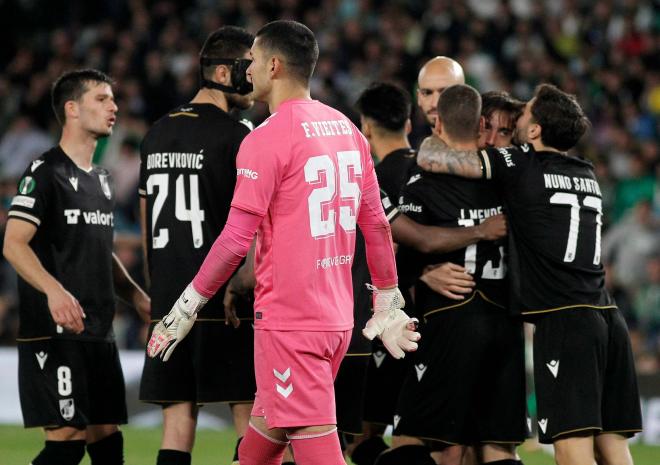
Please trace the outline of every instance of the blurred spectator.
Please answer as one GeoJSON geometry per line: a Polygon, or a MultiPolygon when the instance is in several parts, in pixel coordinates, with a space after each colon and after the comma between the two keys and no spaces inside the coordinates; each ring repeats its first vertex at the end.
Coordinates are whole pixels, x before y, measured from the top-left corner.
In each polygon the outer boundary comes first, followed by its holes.
{"type": "Polygon", "coordinates": [[[53,145],[53,139],[44,131],[36,127],[29,116],[20,114],[15,117],[15,118],[8,131],[4,134],[0,140],[0,178],[16,178],[22,174],[29,163],[53,145]]]}
{"type": "Polygon", "coordinates": [[[644,332],[648,342],[647,350],[657,351],[660,347],[660,255],[655,255],[646,262],[647,281],[640,288],[634,302],[634,312],[640,328],[644,332]]]}
{"type": "Polygon", "coordinates": [[[646,259],[660,250],[660,228],[657,220],[652,213],[650,201],[640,201],[625,219],[611,228],[602,238],[602,262],[611,263],[616,273],[615,282],[629,292],[634,293],[642,283],[646,282],[646,259]]]}

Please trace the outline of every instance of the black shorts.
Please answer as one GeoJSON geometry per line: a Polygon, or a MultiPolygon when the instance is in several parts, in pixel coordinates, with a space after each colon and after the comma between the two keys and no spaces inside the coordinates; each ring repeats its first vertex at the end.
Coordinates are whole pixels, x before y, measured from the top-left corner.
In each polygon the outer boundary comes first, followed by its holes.
{"type": "Polygon", "coordinates": [[[367,371],[367,385],[366,390],[368,394],[365,399],[364,412],[364,421],[377,424],[388,425],[393,423],[395,406],[407,371],[412,367],[413,359],[411,354],[400,360],[394,359],[387,351],[379,339],[375,339],[373,343],[373,352],[369,360],[369,365],[367,371]]]}
{"type": "Polygon", "coordinates": [[[362,434],[362,426],[366,385],[367,368],[369,361],[369,354],[353,354],[347,353],[341,363],[334,385],[337,416],[337,426],[339,431],[347,434],[358,435],[362,434]]]}
{"type": "Polygon", "coordinates": [[[618,309],[603,309],[580,308],[549,313],[535,319],[534,346],[534,374],[540,443],[550,443],[563,437],[604,432],[620,433],[628,438],[641,430],[641,411],[634,362],[626,323],[618,309]]]}
{"type": "Polygon", "coordinates": [[[89,425],[112,424],[127,424],[127,415],[124,380],[117,348],[114,342],[91,342],[51,338],[51,339],[18,342],[19,358],[19,394],[25,427],[72,427],[83,429],[89,425]]]}
{"type": "Polygon", "coordinates": [[[522,443],[527,436],[523,332],[521,321],[513,319],[505,310],[490,304],[477,296],[469,305],[433,314],[422,329],[422,337],[416,356],[416,364],[407,374],[396,410],[394,434],[411,436],[453,444],[496,443],[522,443]]]}
{"type": "MultiPolygon", "coordinates": [[[[145,355],[145,360],[140,387],[140,400],[159,404],[190,401],[200,404],[212,402],[221,402],[242,403],[253,402],[256,389],[254,370],[254,332],[251,320],[242,320],[238,328],[225,324],[224,320],[202,320],[198,319],[190,332],[174,351],[168,361],[164,362],[159,358],[152,359],[145,355]]],[[[155,323],[150,326],[151,332],[155,323]]]]}

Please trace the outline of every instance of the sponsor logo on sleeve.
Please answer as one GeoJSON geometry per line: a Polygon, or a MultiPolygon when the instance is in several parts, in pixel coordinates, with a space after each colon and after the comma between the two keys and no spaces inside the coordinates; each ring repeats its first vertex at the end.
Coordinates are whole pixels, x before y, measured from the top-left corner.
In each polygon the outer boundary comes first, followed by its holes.
{"type": "Polygon", "coordinates": [[[248,168],[237,168],[237,176],[242,176],[246,178],[256,180],[259,176],[258,172],[248,168]]]}
{"type": "Polygon", "coordinates": [[[11,203],[11,206],[17,206],[27,208],[33,208],[35,203],[35,198],[25,196],[21,195],[16,195],[13,199],[11,203]]]}

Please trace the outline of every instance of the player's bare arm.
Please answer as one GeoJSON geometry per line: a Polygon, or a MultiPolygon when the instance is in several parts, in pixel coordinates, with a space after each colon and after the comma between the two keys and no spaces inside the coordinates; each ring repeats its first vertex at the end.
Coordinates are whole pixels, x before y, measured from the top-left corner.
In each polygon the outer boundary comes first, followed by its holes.
{"type": "Polygon", "coordinates": [[[23,279],[36,289],[46,294],[48,301],[48,307],[55,323],[66,329],[78,334],[84,330],[83,319],[85,315],[83,310],[76,298],[65,289],[58,280],[47,271],[29,244],[38,229],[30,223],[20,220],[8,219],[4,241],[3,253],[5,257],[23,279]]]}
{"type": "MultiPolygon", "coordinates": [[[[141,319],[146,323],[150,323],[151,311],[151,299],[147,294],[133,279],[117,255],[113,251],[113,266],[120,271],[118,275],[123,275],[127,281],[131,284],[131,292],[128,300],[132,302],[141,319]]],[[[113,273],[116,277],[118,273],[113,273]]]]}
{"type": "Polygon", "coordinates": [[[433,135],[426,138],[423,142],[419,150],[417,160],[420,167],[426,171],[438,173],[445,173],[470,178],[482,178],[482,165],[476,149],[464,150],[459,150],[451,148],[441,139],[437,135],[433,135]]]}
{"type": "Polygon", "coordinates": [[[391,224],[393,238],[395,242],[414,248],[423,253],[445,253],[455,251],[483,240],[494,241],[507,235],[505,215],[500,214],[492,216],[475,226],[464,228],[448,228],[423,225],[416,222],[404,214],[398,216],[391,224]]]}

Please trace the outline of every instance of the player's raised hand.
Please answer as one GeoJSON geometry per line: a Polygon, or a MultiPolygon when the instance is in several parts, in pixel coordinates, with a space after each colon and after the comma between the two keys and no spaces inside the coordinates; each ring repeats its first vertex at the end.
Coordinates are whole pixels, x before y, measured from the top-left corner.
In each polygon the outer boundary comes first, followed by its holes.
{"type": "Polygon", "coordinates": [[[64,328],[77,334],[83,332],[84,328],[83,318],[85,318],[85,314],[79,302],[74,296],[61,286],[57,286],[47,292],[48,306],[53,319],[56,324],[64,328]]]}
{"type": "Polygon", "coordinates": [[[189,284],[177,300],[168,314],[155,326],[147,346],[147,353],[152,359],[161,354],[162,361],[167,361],[170,357],[175,348],[188,333],[192,327],[196,319],[197,313],[209,300],[202,296],[189,284]]]}
{"type": "Polygon", "coordinates": [[[507,224],[505,214],[497,214],[487,218],[477,226],[479,232],[482,240],[494,241],[507,235],[507,224]]]}
{"type": "Polygon", "coordinates": [[[362,332],[367,339],[373,340],[376,336],[380,337],[385,347],[394,358],[399,359],[405,356],[405,351],[413,351],[417,349],[417,341],[421,338],[420,334],[414,331],[417,319],[409,317],[402,309],[406,303],[397,287],[390,289],[380,289],[368,284],[368,288],[373,291],[373,316],[367,323],[362,332]]]}
{"type": "Polygon", "coordinates": [[[424,273],[419,279],[436,292],[454,300],[465,300],[464,294],[470,294],[475,286],[474,280],[470,274],[461,266],[454,263],[447,262],[427,270],[424,273]]]}

